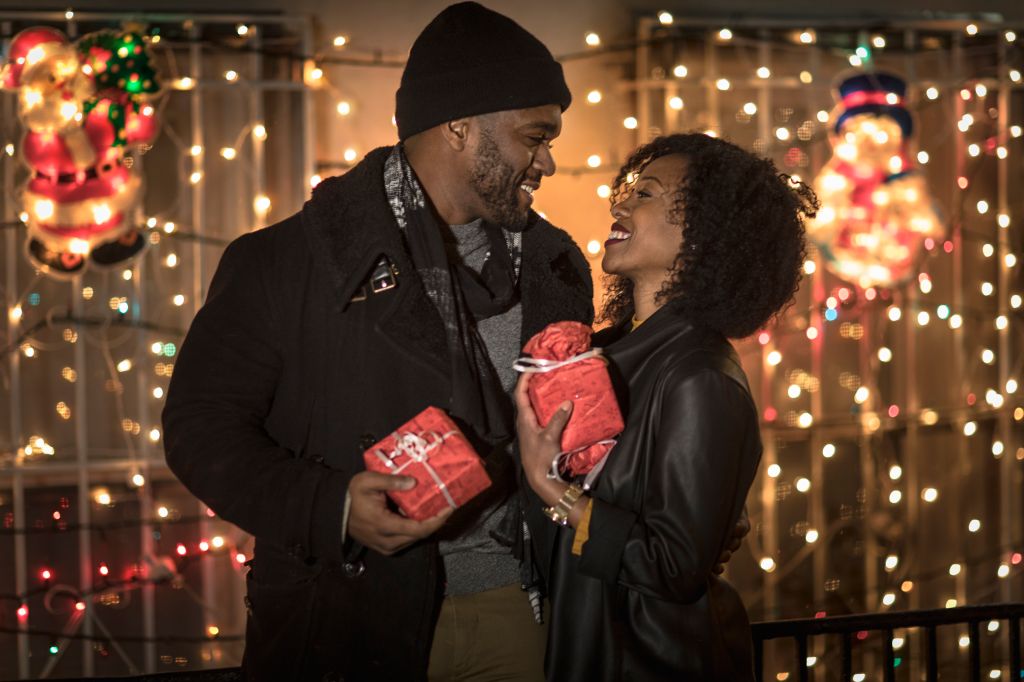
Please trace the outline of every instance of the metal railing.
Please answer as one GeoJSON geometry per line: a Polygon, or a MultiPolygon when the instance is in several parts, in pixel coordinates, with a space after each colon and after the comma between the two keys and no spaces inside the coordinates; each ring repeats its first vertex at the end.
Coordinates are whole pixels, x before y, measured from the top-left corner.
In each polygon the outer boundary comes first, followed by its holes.
{"type": "Polygon", "coordinates": [[[806,682],[812,679],[813,669],[808,663],[808,641],[813,636],[837,635],[841,638],[840,677],[844,682],[853,679],[853,653],[855,636],[863,632],[883,632],[883,681],[895,682],[897,669],[893,641],[894,629],[923,628],[925,633],[926,651],[923,655],[927,682],[936,682],[939,678],[938,627],[966,624],[969,635],[969,682],[980,682],[982,675],[980,624],[984,621],[1008,621],[1009,680],[1023,679],[1021,663],[1021,621],[1024,616],[1024,603],[1013,603],[926,610],[848,615],[754,623],[753,628],[756,680],[760,682],[764,679],[764,645],[766,641],[785,638],[792,639],[796,646],[796,680],[806,682]]]}

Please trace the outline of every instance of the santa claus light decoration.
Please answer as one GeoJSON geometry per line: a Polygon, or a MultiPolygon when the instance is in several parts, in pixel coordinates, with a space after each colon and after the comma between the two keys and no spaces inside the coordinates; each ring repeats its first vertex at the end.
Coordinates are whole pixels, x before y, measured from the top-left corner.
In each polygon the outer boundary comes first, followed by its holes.
{"type": "Polygon", "coordinates": [[[106,268],[122,265],[142,252],[146,242],[131,220],[131,212],[141,192],[141,180],[124,157],[130,148],[151,143],[159,133],[152,99],[160,89],[143,36],[134,31],[92,33],[72,44],[62,32],[45,26],[24,30],[14,38],[0,76],[0,86],[18,93],[20,118],[26,130],[20,151],[31,173],[20,192],[28,227],[27,254],[37,269],[55,277],[71,277],[82,271],[88,262],[106,268]]]}
{"type": "Polygon", "coordinates": [[[909,143],[913,130],[913,120],[905,105],[906,83],[898,77],[885,73],[861,73],[845,78],[838,87],[838,103],[831,116],[832,126],[830,138],[834,154],[814,181],[814,188],[821,202],[821,208],[814,219],[808,223],[808,236],[816,243],[831,271],[841,278],[862,288],[896,286],[914,276],[925,239],[940,240],[945,230],[931,202],[924,176],[915,169],[909,155],[909,143]]]}

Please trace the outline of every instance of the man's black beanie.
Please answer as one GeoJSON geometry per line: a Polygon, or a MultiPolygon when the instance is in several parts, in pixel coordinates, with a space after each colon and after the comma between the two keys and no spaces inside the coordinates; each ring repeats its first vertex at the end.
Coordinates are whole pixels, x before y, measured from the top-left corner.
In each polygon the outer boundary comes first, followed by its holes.
{"type": "Polygon", "coordinates": [[[446,8],[425,28],[413,44],[396,96],[396,120],[400,140],[454,119],[499,111],[528,108],[548,104],[558,104],[564,112],[571,103],[571,95],[565,82],[562,67],[539,40],[512,20],[475,2],[462,2],[446,8]]]}

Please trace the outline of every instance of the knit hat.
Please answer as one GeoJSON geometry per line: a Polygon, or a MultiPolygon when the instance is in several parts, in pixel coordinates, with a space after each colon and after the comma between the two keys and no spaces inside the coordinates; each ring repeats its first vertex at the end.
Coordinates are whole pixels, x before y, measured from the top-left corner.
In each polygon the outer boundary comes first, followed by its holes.
{"type": "Polygon", "coordinates": [[[557,103],[564,112],[571,103],[571,95],[565,82],[562,67],[539,40],[512,20],[475,2],[463,2],[447,7],[425,28],[413,44],[396,96],[396,121],[401,141],[439,124],[459,118],[499,111],[521,109],[557,103]]]}

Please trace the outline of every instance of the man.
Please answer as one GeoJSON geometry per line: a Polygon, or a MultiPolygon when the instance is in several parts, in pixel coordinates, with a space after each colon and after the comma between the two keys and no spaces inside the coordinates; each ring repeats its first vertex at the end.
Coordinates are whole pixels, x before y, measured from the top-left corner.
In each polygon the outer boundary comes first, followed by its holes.
{"type": "Polygon", "coordinates": [[[537,39],[507,18],[470,1],[446,8],[416,38],[396,98],[400,146],[375,150],[347,174],[322,182],[299,214],[229,245],[180,352],[163,414],[168,464],[184,484],[220,516],[255,536],[256,550],[247,579],[248,620],[243,668],[248,680],[303,680],[542,679],[545,634],[523,589],[529,588],[536,603],[536,577],[516,480],[518,467],[507,452],[515,430],[509,393],[516,380],[510,367],[527,339],[553,321],[593,321],[590,268],[572,239],[530,210],[533,195],[556,168],[549,148],[571,99],[560,66],[537,39]],[[390,510],[385,495],[414,481],[365,471],[362,451],[432,404],[446,409],[483,457],[494,485],[460,510],[417,523],[390,510]]]}
{"type": "Polygon", "coordinates": [[[533,194],[556,168],[549,148],[571,99],[560,66],[538,40],[509,19],[471,2],[447,8],[422,32],[412,49],[396,99],[400,147],[375,150],[346,175],[323,181],[300,213],[272,227],[241,237],[228,247],[182,348],[163,413],[168,464],[187,487],[219,515],[257,538],[248,581],[245,674],[250,679],[416,680],[452,678],[467,665],[469,676],[482,680],[485,667],[497,668],[501,679],[542,679],[544,634],[521,587],[522,523],[514,490],[516,467],[505,450],[514,432],[509,391],[515,383],[511,365],[526,339],[554,320],[592,321],[592,286],[588,265],[571,238],[530,211],[533,194]],[[455,515],[437,538],[448,515],[418,523],[390,511],[384,494],[412,480],[363,471],[363,450],[430,405],[446,408],[483,456],[495,485],[455,515]],[[476,624],[455,632],[445,625],[471,620],[476,624]],[[467,634],[474,637],[468,657],[460,643],[467,634]]]}

